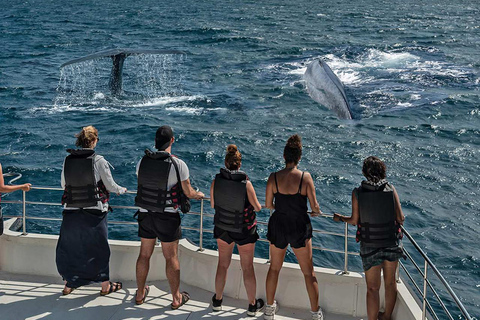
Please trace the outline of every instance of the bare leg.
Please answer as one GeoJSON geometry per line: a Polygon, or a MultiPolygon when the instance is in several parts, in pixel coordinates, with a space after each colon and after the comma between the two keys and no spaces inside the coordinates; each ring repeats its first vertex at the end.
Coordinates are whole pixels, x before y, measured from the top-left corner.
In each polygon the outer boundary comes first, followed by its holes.
{"type": "MultiPolygon", "coordinates": [[[[137,294],[135,300],[139,301],[143,299],[145,294],[145,287],[147,276],[149,271],[151,254],[152,255],[154,250],[156,239],[151,239],[141,238],[141,244],[139,256],[137,260],[136,267],[137,294]]],[[[102,288],[103,290],[103,283],[102,288]]]]}
{"type": "Polygon", "coordinates": [[[365,275],[367,287],[367,308],[368,320],[377,320],[378,318],[380,300],[379,297],[379,291],[381,283],[381,273],[382,265],[378,265],[370,268],[369,270],[365,271],[365,275]]]}
{"type": "Polygon", "coordinates": [[[318,284],[314,271],[312,258],[312,243],[310,238],[306,243],[306,246],[302,248],[292,248],[296,256],[303,274],[304,276],[306,286],[310,301],[311,306],[311,310],[315,312],[318,310],[319,305],[318,301],[319,297],[319,293],[318,284]]]}
{"type": "Polygon", "coordinates": [[[256,280],[253,263],[254,257],[255,243],[248,243],[238,247],[240,258],[241,266],[243,273],[244,283],[247,294],[248,300],[251,305],[255,304],[256,298],[256,280]]]}
{"type": "Polygon", "coordinates": [[[389,262],[391,261],[384,261],[382,266],[383,266],[384,281],[385,287],[385,310],[381,317],[382,320],[390,320],[395,305],[397,294],[397,286],[395,278],[396,270],[399,261],[389,262]]]}
{"type": "Polygon", "coordinates": [[[215,280],[215,292],[217,300],[221,300],[223,296],[223,292],[226,282],[227,275],[227,271],[231,262],[232,252],[233,254],[234,243],[229,244],[221,239],[217,239],[218,251],[219,255],[215,280]]]}
{"type": "Polygon", "coordinates": [[[266,283],[266,288],[267,304],[272,305],[274,302],[275,294],[278,282],[279,273],[282,267],[284,260],[287,248],[283,249],[276,248],[274,245],[270,245],[270,266],[267,274],[266,283]]]}
{"type": "Polygon", "coordinates": [[[178,240],[171,242],[161,242],[162,250],[164,256],[166,261],[166,275],[169,283],[172,296],[172,305],[175,307],[181,305],[182,297],[179,290],[180,280],[180,267],[178,257],[178,240]]]}

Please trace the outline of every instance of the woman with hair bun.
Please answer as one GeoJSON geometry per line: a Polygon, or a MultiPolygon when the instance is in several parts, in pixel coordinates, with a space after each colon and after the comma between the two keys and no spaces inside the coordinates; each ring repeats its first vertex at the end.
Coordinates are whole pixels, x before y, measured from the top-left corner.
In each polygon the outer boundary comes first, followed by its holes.
{"type": "Polygon", "coordinates": [[[66,295],[71,293],[75,288],[95,282],[101,282],[101,287],[100,295],[105,295],[122,289],[122,282],[109,282],[109,267],[110,249],[108,243],[108,235],[107,214],[110,208],[108,204],[110,191],[120,195],[126,192],[126,188],[117,185],[113,179],[108,163],[103,156],[97,155],[94,150],[99,140],[97,129],[91,125],[82,129],[80,133],[76,135],[76,146],[81,149],[68,149],[69,155],[65,158],[61,176],[61,184],[64,191],[62,201],[64,205],[63,218],[56,250],[56,262],[58,271],[65,281],[65,286],[62,292],[66,295]]]}
{"type": "Polygon", "coordinates": [[[214,236],[217,240],[219,257],[215,281],[215,293],[212,298],[212,307],[214,311],[222,310],[223,291],[226,283],[227,273],[235,244],[236,244],[239,252],[242,271],[249,304],[247,311],[247,316],[256,316],[256,312],[262,310],[265,301],[256,298],[256,281],[253,263],[255,243],[259,237],[257,232],[255,211],[261,211],[261,206],[258,200],[253,186],[245,172],[240,171],[242,156],[235,144],[230,144],[227,148],[227,153],[225,157],[225,168],[221,168],[212,183],[210,191],[211,197],[211,207],[215,209],[214,224],[214,236]]]}
{"type": "Polygon", "coordinates": [[[360,242],[360,250],[367,288],[367,312],[369,320],[390,320],[396,302],[397,290],[395,275],[399,259],[404,256],[400,240],[402,236],[400,225],[402,225],[405,218],[402,211],[398,195],[394,187],[386,179],[386,166],[382,160],[374,156],[370,156],[364,160],[362,170],[363,174],[367,180],[362,181],[360,187],[355,188],[352,193],[352,213],[350,217],[334,214],[334,220],[348,223],[357,226],[357,242],[360,242]],[[385,307],[383,313],[379,312],[380,303],[379,292],[381,281],[381,273],[383,269],[384,285],[385,283],[385,307]]]}
{"type": "Polygon", "coordinates": [[[267,237],[270,242],[270,267],[267,275],[266,286],[267,303],[263,319],[269,320],[274,319],[278,306],[275,297],[279,274],[283,264],[288,243],[296,256],[304,277],[311,307],[312,319],[323,319],[323,312],[318,303],[319,294],[318,285],[313,266],[312,251],[312,226],[308,214],[307,197],[312,210],[311,216],[315,217],[321,214],[320,208],[316,198],[315,189],[312,177],[309,173],[300,171],[297,167],[302,155],[302,148],[301,137],[296,134],[289,138],[284,149],[285,168],[271,174],[268,180],[266,190],[266,205],[270,210],[275,210],[269,220],[267,237]]]}

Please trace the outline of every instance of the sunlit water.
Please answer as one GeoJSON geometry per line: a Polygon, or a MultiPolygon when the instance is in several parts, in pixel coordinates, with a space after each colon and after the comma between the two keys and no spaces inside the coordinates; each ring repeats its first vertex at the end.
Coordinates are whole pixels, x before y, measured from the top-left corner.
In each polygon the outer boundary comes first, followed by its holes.
{"type": "MultiPolygon", "coordinates": [[[[146,147],[152,147],[156,127],[170,123],[177,135],[173,151],[189,164],[193,184],[208,195],[211,180],[222,164],[226,145],[235,142],[243,154],[243,167],[250,177],[260,198],[264,199],[266,180],[269,173],[282,168],[282,149],[289,134],[298,133],[303,136],[304,154],[299,167],[312,173],[322,211],[349,213],[351,191],[361,180],[361,162],[367,155],[377,155],[387,163],[389,179],[398,190],[406,217],[406,226],[452,285],[473,316],[480,313],[480,283],[478,238],[480,213],[479,209],[480,41],[479,5],[474,1],[424,1],[382,2],[369,0],[312,3],[308,1],[269,1],[267,5],[254,1],[164,2],[157,1],[100,3],[89,1],[65,4],[59,1],[33,1],[12,3],[3,1],[0,25],[2,49],[0,53],[0,160],[5,171],[17,171],[35,185],[59,186],[61,167],[66,148],[74,146],[74,135],[83,125],[93,124],[99,129],[101,141],[96,149],[116,167],[113,173],[118,183],[132,190],[136,188],[135,165],[146,147]],[[356,120],[343,121],[308,97],[302,76],[309,62],[322,57],[344,83],[356,120]],[[185,57],[133,56],[125,59],[123,96],[113,97],[107,88],[111,61],[104,59],[59,68],[68,60],[115,47],[122,48],[185,50],[185,57]]],[[[343,255],[314,252],[315,265],[343,268],[343,255]]],[[[115,226],[110,227],[110,238],[137,239],[135,226],[115,226]]],[[[32,221],[27,225],[30,231],[58,233],[59,223],[32,221]]],[[[61,217],[61,208],[28,206],[30,215],[61,217]]],[[[315,241],[318,246],[342,249],[342,239],[316,234],[315,241]]],[[[342,232],[342,226],[324,218],[316,218],[313,223],[316,229],[342,232]]],[[[61,195],[32,191],[27,197],[45,201],[59,201],[61,195]]],[[[133,210],[117,210],[110,215],[111,219],[132,221],[133,210]]],[[[133,196],[114,197],[113,204],[133,205],[133,196]]],[[[259,242],[256,255],[267,256],[267,246],[259,242]]],[[[198,226],[198,218],[185,216],[184,224],[198,226]]],[[[203,239],[206,247],[215,248],[209,233],[203,239]]],[[[185,231],[184,235],[197,243],[198,233],[185,231]]],[[[352,270],[360,270],[359,259],[351,258],[352,270]]],[[[263,210],[258,217],[266,222],[269,213],[263,210]]],[[[4,205],[6,214],[13,214],[13,208],[4,205]]],[[[211,219],[205,219],[205,225],[211,229],[211,219]]],[[[358,250],[353,240],[349,249],[358,250]]],[[[14,194],[3,198],[12,199],[20,196],[14,194]]],[[[290,251],[287,260],[295,261],[290,251]]]]}

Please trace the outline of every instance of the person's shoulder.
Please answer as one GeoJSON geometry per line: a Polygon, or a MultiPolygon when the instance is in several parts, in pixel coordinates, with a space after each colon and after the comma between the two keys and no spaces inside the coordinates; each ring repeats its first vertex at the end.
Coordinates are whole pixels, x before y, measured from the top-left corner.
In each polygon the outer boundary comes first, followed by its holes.
{"type": "Polygon", "coordinates": [[[304,178],[307,179],[313,179],[311,175],[308,171],[303,171],[304,178]]]}
{"type": "Polygon", "coordinates": [[[96,154],[95,154],[94,158],[95,162],[100,164],[105,163],[107,163],[107,161],[102,155],[96,154]]]}
{"type": "Polygon", "coordinates": [[[178,165],[179,163],[179,165],[188,167],[185,161],[176,156],[172,155],[172,160],[177,162],[178,165]]]}

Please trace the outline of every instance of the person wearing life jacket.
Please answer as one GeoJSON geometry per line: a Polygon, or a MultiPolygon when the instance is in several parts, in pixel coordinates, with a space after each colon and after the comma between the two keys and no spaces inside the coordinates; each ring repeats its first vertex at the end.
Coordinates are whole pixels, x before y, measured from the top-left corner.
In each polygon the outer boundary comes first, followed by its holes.
{"type": "Polygon", "coordinates": [[[302,146],[301,137],[297,134],[290,136],[284,149],[285,168],[270,175],[266,186],[266,207],[274,211],[269,220],[267,238],[270,242],[270,265],[267,276],[266,285],[267,304],[265,310],[264,319],[269,320],[274,319],[279,306],[275,300],[275,294],[280,270],[281,270],[289,243],[297,259],[303,274],[311,307],[311,316],[313,320],[323,320],[323,311],[319,305],[319,294],[318,283],[314,271],[312,249],[312,226],[308,213],[307,198],[312,211],[310,215],[315,217],[321,214],[320,208],[316,198],[315,187],[311,175],[305,171],[300,171],[297,167],[302,155],[302,146]]]}
{"type": "Polygon", "coordinates": [[[4,230],[3,223],[3,217],[1,203],[1,193],[8,193],[13,192],[18,190],[22,190],[27,192],[30,191],[31,185],[30,183],[26,183],[21,185],[5,185],[4,180],[3,173],[1,163],[0,165],[0,235],[2,235],[4,230]]]}
{"type": "Polygon", "coordinates": [[[161,243],[162,252],[166,261],[166,275],[170,286],[172,297],[171,309],[177,309],[186,303],[190,298],[188,292],[180,292],[180,267],[178,257],[178,241],[181,237],[181,220],[179,211],[188,212],[189,208],[188,198],[200,199],[204,197],[203,193],[194,190],[190,184],[188,168],[184,161],[171,154],[172,145],[175,141],[172,128],[166,125],[159,128],[156,133],[155,144],[156,152],[147,151],[137,165],[138,186],[135,204],[140,208],[136,214],[139,226],[138,234],[141,239],[140,253],[136,265],[137,290],[135,300],[136,305],[143,304],[149,292],[149,288],[146,284],[150,263],[150,258],[153,253],[157,237],[161,243]]]}
{"type": "Polygon", "coordinates": [[[360,242],[360,251],[367,287],[367,312],[369,320],[390,320],[396,302],[397,290],[395,275],[399,259],[404,256],[400,240],[402,236],[400,225],[403,225],[405,218],[402,211],[398,195],[394,187],[386,179],[386,167],[383,161],[373,155],[364,160],[362,171],[367,180],[362,181],[360,187],[355,188],[352,193],[352,213],[350,217],[334,214],[334,220],[348,223],[357,226],[357,242],[360,242]],[[383,313],[379,313],[380,302],[379,293],[381,282],[381,275],[382,269],[385,286],[385,309],[383,313]]]}
{"type": "Polygon", "coordinates": [[[106,295],[122,288],[122,282],[110,282],[109,275],[109,267],[110,249],[108,243],[108,235],[107,214],[110,208],[108,202],[110,193],[122,194],[126,192],[126,188],[119,186],[113,179],[108,162],[94,151],[98,141],[98,130],[92,126],[87,126],[82,129],[80,133],[76,135],[76,146],[81,149],[67,149],[69,154],[64,161],[61,177],[61,185],[64,190],[62,201],[64,208],[60,233],[56,249],[56,263],[58,271],[65,281],[65,286],[62,292],[65,295],[70,294],[75,288],[95,282],[101,282],[101,295],[106,295]]]}
{"type": "Polygon", "coordinates": [[[256,312],[263,309],[264,303],[263,299],[256,299],[256,280],[253,263],[255,244],[258,238],[256,216],[255,211],[261,211],[261,206],[258,200],[253,186],[245,172],[240,171],[242,156],[235,145],[231,144],[227,148],[227,153],[225,157],[225,168],[221,168],[212,183],[210,188],[211,202],[211,207],[215,209],[214,222],[214,237],[217,241],[219,255],[215,281],[215,293],[212,298],[212,307],[214,311],[222,310],[223,293],[226,282],[227,274],[235,244],[238,249],[245,287],[249,303],[247,311],[247,316],[256,316],[256,312]]]}

